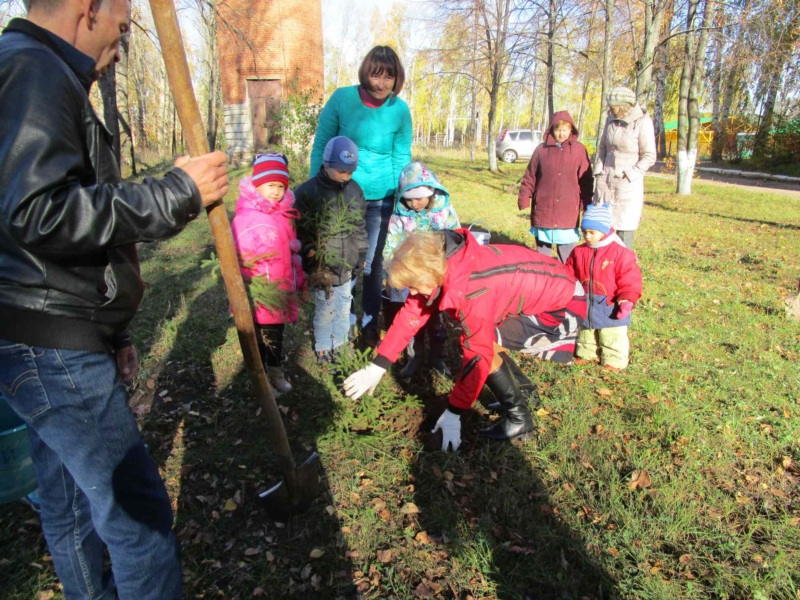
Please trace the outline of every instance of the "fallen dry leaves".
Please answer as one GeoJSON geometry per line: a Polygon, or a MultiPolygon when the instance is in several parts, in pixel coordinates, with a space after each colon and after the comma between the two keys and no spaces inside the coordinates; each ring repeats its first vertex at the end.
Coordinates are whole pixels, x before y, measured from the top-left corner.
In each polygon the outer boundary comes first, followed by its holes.
{"type": "Polygon", "coordinates": [[[415,537],[415,540],[420,543],[426,545],[431,543],[428,535],[426,531],[422,531],[418,533],[417,533],[415,537]]]}
{"type": "Polygon", "coordinates": [[[640,471],[634,471],[631,475],[631,481],[627,483],[627,487],[632,490],[643,489],[649,488],[652,484],[651,478],[645,469],[640,471]]]}

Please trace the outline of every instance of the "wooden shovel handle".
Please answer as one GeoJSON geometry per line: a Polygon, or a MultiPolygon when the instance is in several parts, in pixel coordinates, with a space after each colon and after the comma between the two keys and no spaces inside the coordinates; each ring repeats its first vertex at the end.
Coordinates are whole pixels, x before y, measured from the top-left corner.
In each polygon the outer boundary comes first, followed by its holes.
{"type": "MultiPolygon", "coordinates": [[[[246,368],[267,422],[271,441],[278,456],[287,485],[293,492],[294,484],[294,465],[284,425],[261,361],[257,343],[251,307],[239,268],[239,264],[225,205],[220,201],[206,208],[225,285],[232,309],[246,368]]],[[[194,94],[189,70],[173,0],[149,0],[176,108],[187,139],[191,157],[209,153],[206,135],[194,94]]]]}

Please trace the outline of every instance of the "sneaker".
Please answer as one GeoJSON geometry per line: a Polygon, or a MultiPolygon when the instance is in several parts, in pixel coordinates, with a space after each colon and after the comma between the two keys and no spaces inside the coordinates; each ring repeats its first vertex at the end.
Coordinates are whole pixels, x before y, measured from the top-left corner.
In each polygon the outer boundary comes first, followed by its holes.
{"type": "Polygon", "coordinates": [[[573,364],[578,366],[582,366],[594,363],[595,361],[590,360],[577,357],[574,357],[572,361],[573,364]]]}
{"type": "Polygon", "coordinates": [[[316,357],[318,365],[326,365],[332,363],[332,356],[330,351],[316,351],[316,357]]]}
{"type": "Polygon", "coordinates": [[[37,494],[38,489],[33,491],[26,496],[21,498],[21,501],[32,509],[37,514],[41,512],[40,500],[37,494]]]}
{"type": "Polygon", "coordinates": [[[278,394],[283,394],[291,392],[293,389],[291,384],[286,380],[282,366],[276,367],[268,367],[268,375],[269,381],[272,386],[274,392],[278,394]]]}

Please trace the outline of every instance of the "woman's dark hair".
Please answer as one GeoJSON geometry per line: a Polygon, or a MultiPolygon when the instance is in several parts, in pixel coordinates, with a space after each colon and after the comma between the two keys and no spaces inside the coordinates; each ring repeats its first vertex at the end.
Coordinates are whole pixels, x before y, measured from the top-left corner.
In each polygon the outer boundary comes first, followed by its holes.
{"type": "Polygon", "coordinates": [[[401,91],[405,81],[405,72],[402,64],[396,52],[390,46],[377,46],[370,50],[363,60],[358,71],[359,81],[362,87],[369,90],[369,75],[382,75],[385,71],[391,76],[395,77],[395,81],[393,92],[397,96],[401,91]]]}

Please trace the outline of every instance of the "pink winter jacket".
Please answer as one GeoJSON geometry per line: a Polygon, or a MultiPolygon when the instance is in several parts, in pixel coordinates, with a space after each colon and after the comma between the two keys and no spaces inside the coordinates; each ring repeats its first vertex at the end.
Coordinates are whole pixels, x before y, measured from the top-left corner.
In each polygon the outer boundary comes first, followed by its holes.
{"type": "MultiPolygon", "coordinates": [[[[247,263],[255,261],[253,267],[241,269],[243,276],[253,278],[262,276],[271,281],[279,281],[282,289],[290,291],[305,290],[305,280],[299,255],[300,243],[297,239],[293,220],[300,216],[294,207],[294,193],[287,189],[283,199],[276,204],[264,199],[253,186],[251,177],[242,178],[239,186],[240,192],[232,225],[232,231],[240,263],[247,263]]],[[[255,306],[255,320],[259,325],[276,324],[298,321],[298,305],[294,300],[281,311],[272,311],[261,305],[255,306]]]]}

